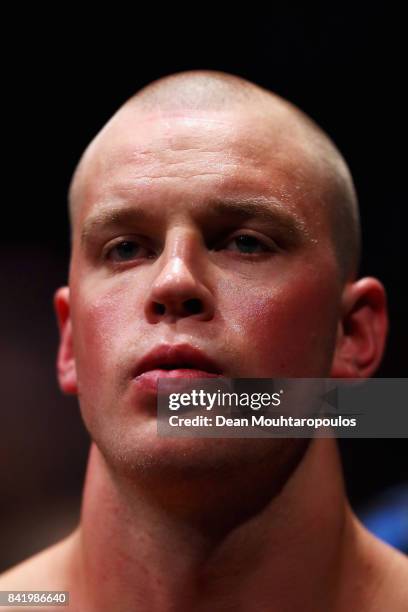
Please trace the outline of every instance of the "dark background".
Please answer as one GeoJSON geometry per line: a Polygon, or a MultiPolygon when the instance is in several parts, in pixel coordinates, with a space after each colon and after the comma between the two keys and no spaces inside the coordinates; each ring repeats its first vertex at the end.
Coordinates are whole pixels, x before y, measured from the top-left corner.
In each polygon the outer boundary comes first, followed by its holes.
{"type": "MultiPolygon", "coordinates": [[[[59,15],[47,28],[30,22],[30,15],[16,28],[13,42],[6,54],[6,67],[2,76],[5,107],[2,124],[4,155],[1,252],[2,287],[0,308],[2,325],[0,352],[2,436],[1,446],[0,570],[53,542],[73,528],[78,518],[81,490],[89,441],[80,419],[75,399],[61,396],[56,383],[55,364],[58,336],[52,305],[52,292],[66,281],[69,251],[66,193],[71,174],[84,147],[114,112],[135,91],[152,80],[180,70],[203,68],[221,70],[243,76],[290,99],[318,122],[334,140],[350,165],[360,200],[363,234],[362,274],[380,277],[388,291],[391,328],[386,355],[378,377],[407,377],[408,310],[407,275],[406,155],[405,132],[407,103],[403,90],[406,68],[406,50],[397,27],[402,19],[387,4],[349,6],[342,4],[321,8],[272,8],[268,15],[234,14],[223,18],[203,5],[179,15],[134,16],[125,14],[97,15],[87,24],[79,16],[59,15]]],[[[349,496],[354,508],[363,508],[383,490],[407,480],[407,440],[342,440],[341,447],[349,496]]]]}

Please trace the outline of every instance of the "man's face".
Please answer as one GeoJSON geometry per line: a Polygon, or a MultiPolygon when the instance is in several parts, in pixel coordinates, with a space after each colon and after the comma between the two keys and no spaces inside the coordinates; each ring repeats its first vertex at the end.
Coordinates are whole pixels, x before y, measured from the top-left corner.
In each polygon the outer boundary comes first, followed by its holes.
{"type": "MultiPolygon", "coordinates": [[[[322,177],[307,148],[287,126],[270,126],[247,113],[190,113],[167,116],[140,114],[129,108],[123,110],[91,146],[79,178],[70,279],[70,309],[78,389],[83,417],[92,436],[108,456],[137,461],[136,454],[198,448],[209,441],[157,440],[154,412],[148,408],[152,396],[135,380],[135,369],[140,359],[160,344],[193,346],[218,363],[225,377],[329,377],[340,310],[341,283],[331,241],[327,212],[323,212],[325,191],[322,177]]],[[[214,461],[224,447],[214,444],[214,461]]]]}

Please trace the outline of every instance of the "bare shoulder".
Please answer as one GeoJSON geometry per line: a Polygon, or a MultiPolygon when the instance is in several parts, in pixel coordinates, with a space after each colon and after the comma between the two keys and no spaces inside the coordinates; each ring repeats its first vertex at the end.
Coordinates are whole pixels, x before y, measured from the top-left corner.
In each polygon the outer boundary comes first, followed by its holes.
{"type": "Polygon", "coordinates": [[[78,538],[78,531],[75,531],[66,538],[13,567],[0,575],[0,590],[67,590],[70,578],[69,571],[71,554],[78,538]]]}
{"type": "Polygon", "coordinates": [[[406,612],[408,608],[408,557],[404,554],[377,538],[360,525],[360,530],[363,544],[362,555],[364,570],[363,574],[367,580],[367,584],[372,584],[370,601],[371,603],[370,612],[381,612],[388,610],[395,612],[406,612]]]}
{"type": "Polygon", "coordinates": [[[388,604],[386,608],[377,608],[380,609],[391,609],[397,612],[403,612],[408,610],[408,557],[399,551],[375,538],[375,543],[383,570],[383,577],[382,588],[379,589],[379,600],[388,604]],[[388,605],[392,603],[391,607],[388,605]]]}

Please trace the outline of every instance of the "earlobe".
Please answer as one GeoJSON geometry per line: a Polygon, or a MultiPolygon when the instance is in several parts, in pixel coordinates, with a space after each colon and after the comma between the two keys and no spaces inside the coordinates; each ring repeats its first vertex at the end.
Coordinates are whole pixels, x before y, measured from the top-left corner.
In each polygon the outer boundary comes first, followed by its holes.
{"type": "Polygon", "coordinates": [[[61,390],[65,393],[70,394],[78,394],[76,367],[73,349],[72,324],[70,315],[69,294],[69,287],[62,287],[56,291],[54,298],[54,304],[60,335],[60,339],[57,360],[57,367],[58,379],[61,390]]]}
{"type": "Polygon", "coordinates": [[[346,286],[343,292],[342,307],[342,317],[338,325],[338,329],[335,352],[331,373],[331,377],[340,378],[367,378],[373,375],[377,369],[383,356],[388,327],[386,296],[383,285],[376,279],[367,277],[346,286]]]}

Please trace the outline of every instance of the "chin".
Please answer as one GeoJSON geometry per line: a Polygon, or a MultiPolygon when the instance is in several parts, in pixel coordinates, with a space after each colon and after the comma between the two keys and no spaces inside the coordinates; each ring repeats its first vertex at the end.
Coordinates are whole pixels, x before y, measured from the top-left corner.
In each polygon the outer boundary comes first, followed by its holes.
{"type": "Polygon", "coordinates": [[[293,464],[293,458],[302,456],[307,446],[307,439],[254,439],[232,438],[183,438],[157,437],[156,421],[153,420],[135,428],[133,436],[129,429],[108,438],[94,440],[107,465],[116,475],[135,480],[167,481],[193,478],[216,479],[237,476],[246,470],[250,472],[267,471],[272,478],[283,469],[286,463],[293,464]]]}

